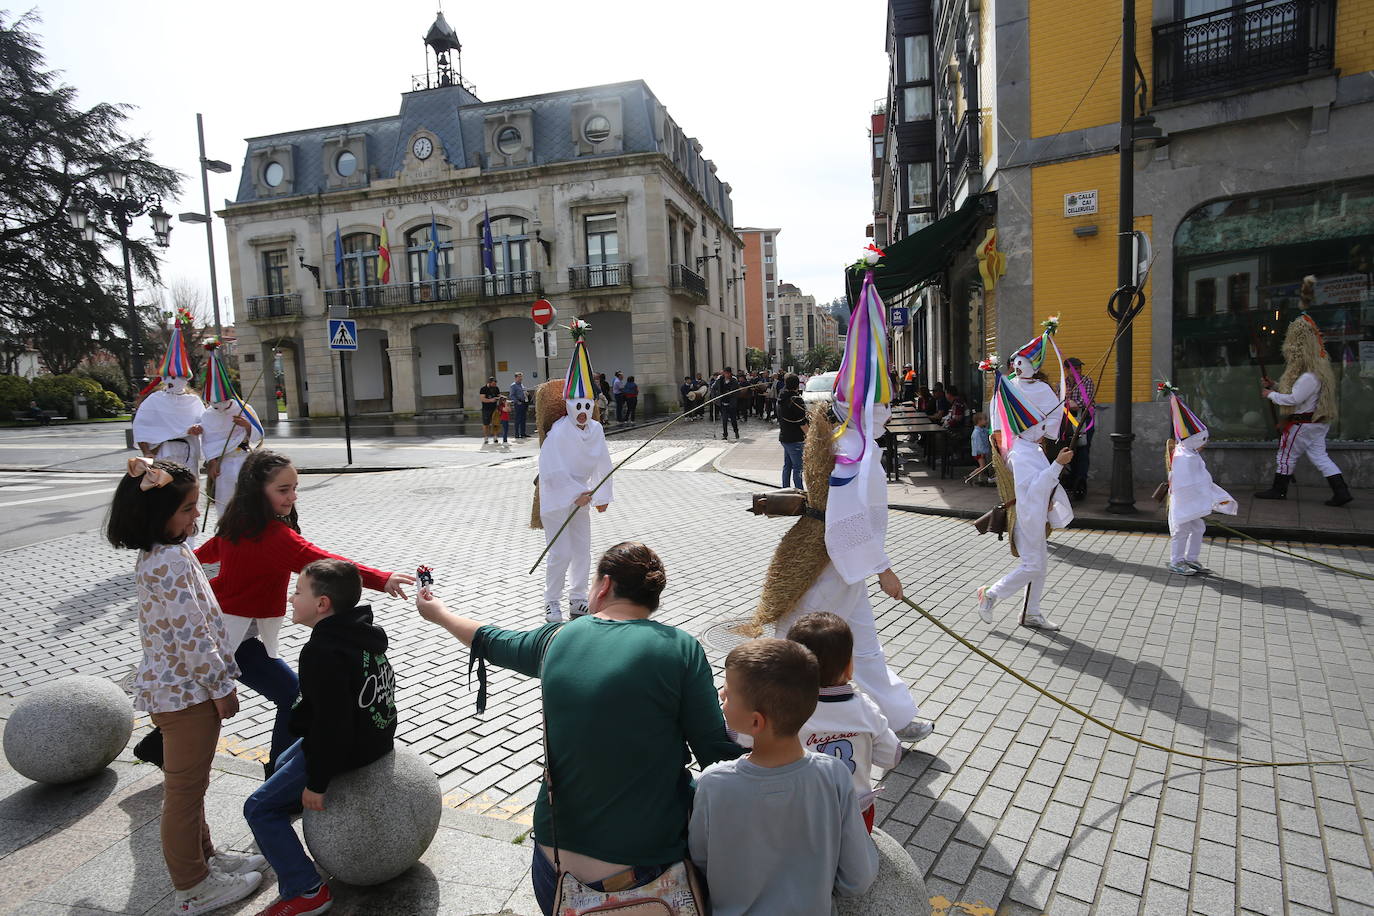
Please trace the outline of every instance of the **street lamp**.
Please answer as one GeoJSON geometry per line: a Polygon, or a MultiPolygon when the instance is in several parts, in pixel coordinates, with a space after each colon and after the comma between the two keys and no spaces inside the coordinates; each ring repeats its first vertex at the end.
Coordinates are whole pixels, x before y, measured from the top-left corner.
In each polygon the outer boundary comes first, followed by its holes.
{"type": "Polygon", "coordinates": [[[204,205],[204,213],[190,212],[183,213],[178,216],[180,222],[204,224],[206,228],[207,246],[209,260],[211,293],[214,319],[217,337],[223,338],[223,331],[217,285],[216,266],[212,224],[213,218],[210,202],[208,186],[208,172],[214,172],[220,174],[228,173],[233,169],[227,162],[206,158],[202,115],[198,112],[196,116],[199,145],[199,161],[201,170],[204,205]]]}
{"type": "Polygon", "coordinates": [[[1156,126],[1153,118],[1145,113],[1146,83],[1135,53],[1135,0],[1123,0],[1121,92],[1119,159],[1118,286],[1109,301],[1107,312],[1117,324],[1115,406],[1111,480],[1107,511],[1117,514],[1135,514],[1132,456],[1132,407],[1133,335],[1131,323],[1144,307],[1143,278],[1138,276],[1134,224],[1134,168],[1147,165],[1155,150],[1169,143],[1169,138],[1156,126]],[[1140,97],[1140,117],[1136,115],[1135,97],[1138,90],[1140,97]]]}
{"type": "Polygon", "coordinates": [[[113,220],[119,231],[122,252],[131,349],[131,368],[135,392],[143,387],[144,367],[142,347],[142,331],[134,301],[128,231],[136,217],[146,214],[150,215],[157,246],[168,248],[172,228],[170,215],[162,208],[160,195],[152,194],[141,196],[128,189],[128,174],[117,168],[110,168],[102,176],[110,192],[104,193],[83,189],[77,191],[67,211],[70,224],[87,242],[94,243],[97,235],[97,225],[93,217],[106,216],[113,220]]]}
{"type": "Polygon", "coordinates": [[[317,285],[317,289],[321,288],[320,267],[316,265],[307,264],[305,260],[306,249],[302,246],[298,246],[295,250],[300,266],[311,273],[314,278],[317,285]]]}
{"type": "Polygon", "coordinates": [[[733,276],[726,278],[727,287],[732,287],[736,281],[745,281],[747,274],[747,264],[741,264],[740,269],[740,274],[737,276],[733,276]]]}

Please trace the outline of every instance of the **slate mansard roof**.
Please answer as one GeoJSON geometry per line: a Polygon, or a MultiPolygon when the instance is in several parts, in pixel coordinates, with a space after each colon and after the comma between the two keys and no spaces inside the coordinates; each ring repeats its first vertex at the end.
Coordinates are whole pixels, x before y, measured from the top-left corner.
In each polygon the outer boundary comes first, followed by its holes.
{"type": "Polygon", "coordinates": [[[343,135],[365,136],[368,181],[395,177],[405,159],[409,139],[422,128],[441,140],[435,153],[457,168],[478,167],[494,172],[506,169],[486,162],[484,128],[488,116],[511,111],[532,111],[533,141],[532,161],[516,169],[570,161],[603,159],[628,154],[652,152],[664,153],[728,226],[733,216],[728,186],[715,176],[713,165],[699,154],[696,142],[681,131],[642,80],[569,90],[493,102],[482,102],[460,85],[403,93],[400,113],[394,116],[250,138],[235,203],[285,199],[342,190],[330,187],[326,177],[325,142],[343,135]],[[573,108],[578,103],[619,98],[623,122],[621,151],[581,156],[572,135],[573,108]],[[253,173],[255,151],[289,146],[292,150],[293,180],[290,194],[264,194],[253,173]]]}

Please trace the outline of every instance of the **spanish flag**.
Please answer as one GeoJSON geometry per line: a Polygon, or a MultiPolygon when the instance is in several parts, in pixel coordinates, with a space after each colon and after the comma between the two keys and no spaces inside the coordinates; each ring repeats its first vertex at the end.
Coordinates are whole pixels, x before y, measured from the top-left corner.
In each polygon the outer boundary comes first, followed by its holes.
{"type": "Polygon", "coordinates": [[[381,224],[380,242],[378,251],[380,266],[380,283],[385,284],[390,282],[391,262],[388,233],[384,215],[381,224]]]}

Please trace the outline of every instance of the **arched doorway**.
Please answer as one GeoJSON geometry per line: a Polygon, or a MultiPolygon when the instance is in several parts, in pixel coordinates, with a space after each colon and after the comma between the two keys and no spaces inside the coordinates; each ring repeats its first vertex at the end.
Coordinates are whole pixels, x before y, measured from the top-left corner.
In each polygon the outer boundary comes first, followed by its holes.
{"type": "Polygon", "coordinates": [[[532,387],[543,382],[543,360],[535,357],[533,338],[536,327],[527,317],[498,319],[487,322],[485,327],[490,337],[492,367],[491,374],[495,375],[502,390],[508,389],[516,372],[524,372],[527,387],[532,387]]]}
{"type": "Polygon", "coordinates": [[[350,372],[350,393],[358,413],[388,413],[392,411],[392,382],[390,361],[387,351],[389,343],[386,331],[377,329],[359,329],[358,334],[358,350],[349,358],[350,372]]]}
{"type": "Polygon", "coordinates": [[[416,350],[416,372],[420,397],[417,405],[420,410],[453,410],[462,406],[463,382],[458,348],[459,340],[459,328],[454,324],[438,323],[418,327],[413,331],[416,350]]]}

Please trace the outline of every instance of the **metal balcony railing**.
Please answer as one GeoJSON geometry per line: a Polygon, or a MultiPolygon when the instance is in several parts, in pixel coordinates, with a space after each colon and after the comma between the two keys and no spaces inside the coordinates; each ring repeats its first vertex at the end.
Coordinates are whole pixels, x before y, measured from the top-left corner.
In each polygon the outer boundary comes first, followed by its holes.
{"type": "Polygon", "coordinates": [[[247,310],[247,320],[253,321],[302,316],[301,295],[292,293],[250,297],[246,300],[247,310]]]}
{"type": "Polygon", "coordinates": [[[703,277],[684,264],[672,264],[670,286],[673,291],[683,291],[698,298],[703,301],[708,297],[706,282],[703,277]]]}
{"type": "Polygon", "coordinates": [[[512,296],[539,295],[542,291],[541,275],[537,270],[478,277],[465,277],[397,284],[332,289],[324,292],[327,307],[345,307],[352,309],[402,307],[470,299],[491,299],[512,296]]]}
{"type": "Polygon", "coordinates": [[[982,164],[981,131],[981,112],[977,110],[967,110],[955,126],[949,148],[949,166],[954,184],[961,178],[963,171],[980,168],[982,164]]]}
{"type": "Polygon", "coordinates": [[[1333,68],[1334,58],[1336,0],[1254,0],[1153,28],[1155,102],[1177,101],[1259,86],[1333,68]]]}
{"type": "Polygon", "coordinates": [[[620,287],[628,287],[632,285],[632,264],[623,262],[581,265],[568,268],[568,273],[570,289],[577,290],[620,287]]]}

